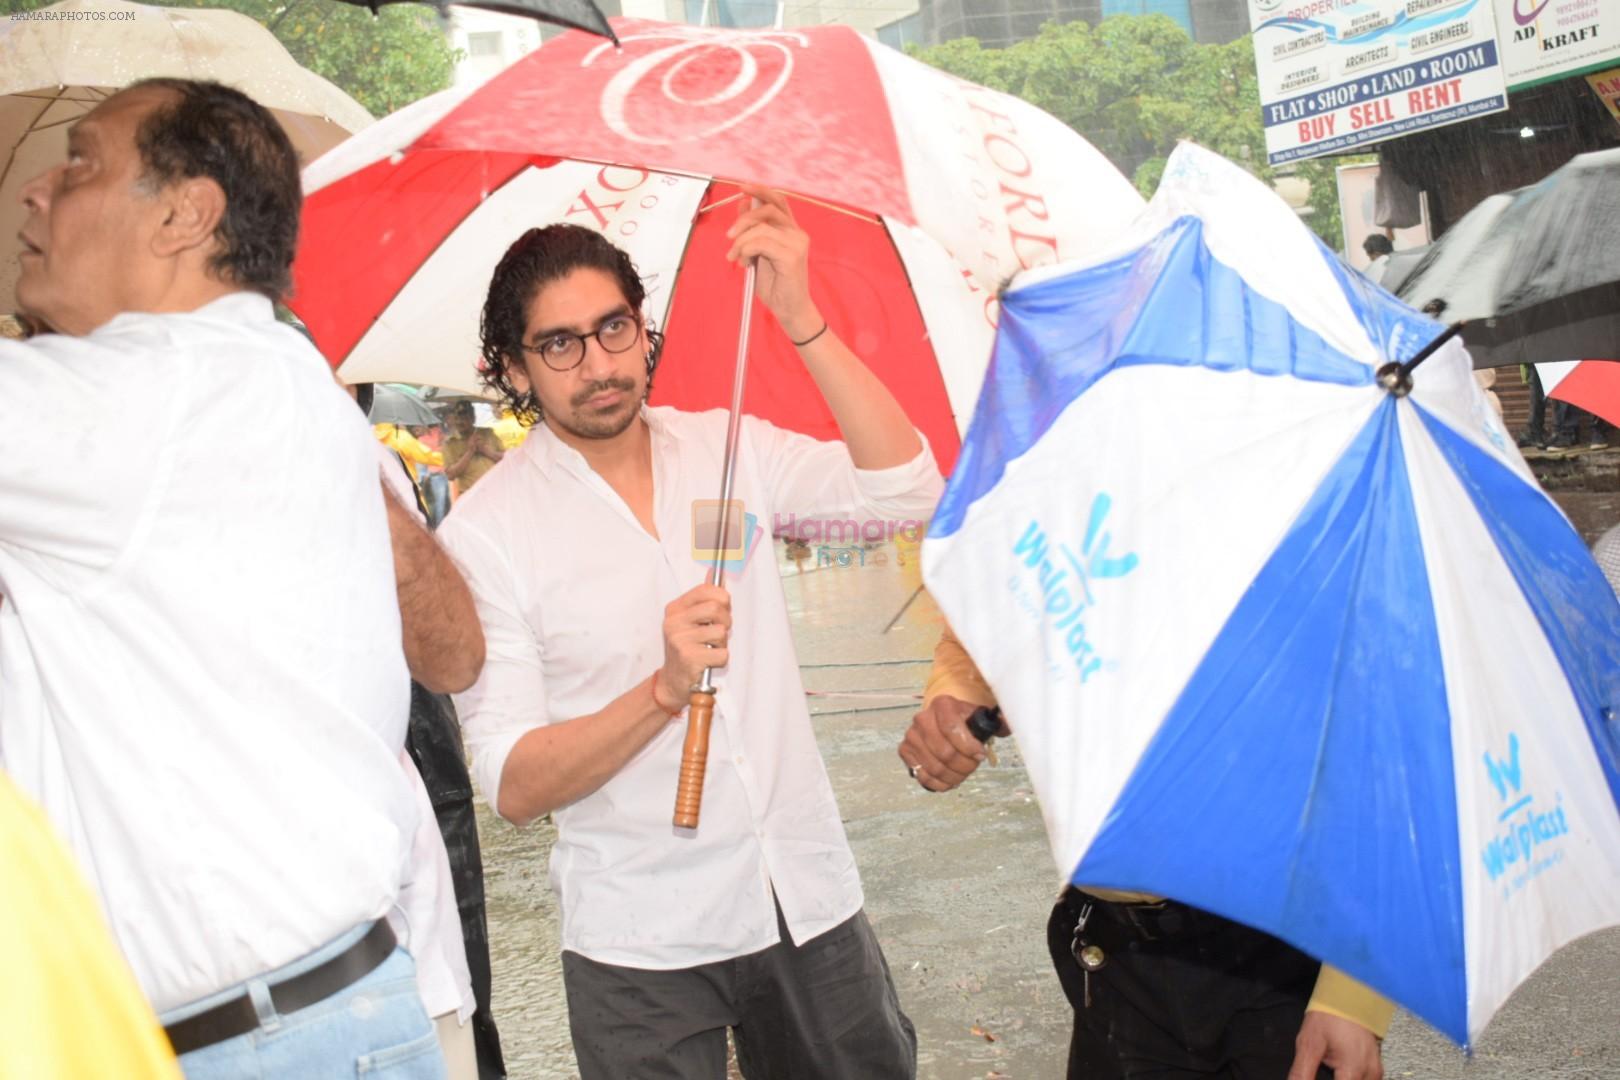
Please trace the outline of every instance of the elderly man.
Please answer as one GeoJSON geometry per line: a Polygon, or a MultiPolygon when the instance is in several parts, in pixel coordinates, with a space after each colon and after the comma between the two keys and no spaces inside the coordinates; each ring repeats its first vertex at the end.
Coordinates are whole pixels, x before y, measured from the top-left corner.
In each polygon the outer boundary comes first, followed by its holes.
{"type": "Polygon", "coordinates": [[[395,903],[417,818],[400,764],[409,688],[392,554],[372,435],[310,344],[274,319],[272,305],[288,285],[301,201],[297,160],[283,132],[264,108],[218,84],[153,79],[109,97],[70,130],[67,160],[26,184],[18,306],[53,333],[0,345],[0,621],[0,763],[46,810],[90,877],[118,941],[191,1077],[443,1077],[443,1061],[413,983],[413,965],[382,918],[395,903]],[[151,454],[130,455],[117,425],[67,425],[68,416],[139,416],[155,435],[151,454]]]}

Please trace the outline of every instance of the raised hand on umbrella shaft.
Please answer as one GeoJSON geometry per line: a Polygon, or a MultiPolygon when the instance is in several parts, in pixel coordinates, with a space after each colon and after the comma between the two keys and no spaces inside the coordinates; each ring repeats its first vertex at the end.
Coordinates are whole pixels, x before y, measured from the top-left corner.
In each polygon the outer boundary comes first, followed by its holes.
{"type": "Polygon", "coordinates": [[[740,189],[756,204],[742,212],[728,233],[733,243],[726,257],[742,266],[753,258],[757,269],[756,293],[794,344],[837,422],[854,464],[862,469],[884,469],[913,461],[923,448],[919,437],[892,393],[844,343],[815,302],[810,290],[809,237],[795,221],[786,196],[780,192],[743,184],[740,189]]]}
{"type": "Polygon", "coordinates": [[[826,324],[812,298],[809,287],[809,237],[794,219],[786,197],[781,192],[745,185],[741,190],[751,197],[752,208],[745,208],[727,234],[733,242],[726,258],[742,266],[750,259],[757,259],[756,295],[772,314],[792,342],[807,341],[826,324]]]}

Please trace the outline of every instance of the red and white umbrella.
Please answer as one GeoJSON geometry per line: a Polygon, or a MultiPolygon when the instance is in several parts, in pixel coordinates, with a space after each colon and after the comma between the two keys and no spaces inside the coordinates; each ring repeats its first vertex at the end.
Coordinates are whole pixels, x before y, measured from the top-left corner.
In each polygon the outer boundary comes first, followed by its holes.
{"type": "Polygon", "coordinates": [[[1546,396],[1573,405],[1620,427],[1620,360],[1588,360],[1542,363],[1535,365],[1546,396]]]}
{"type": "MultiPolygon", "coordinates": [[[[741,317],[742,271],[723,260],[735,181],[758,183],[793,193],[794,214],[811,235],[812,293],[833,327],[891,388],[949,469],[989,357],[998,287],[1022,268],[1084,255],[1108,244],[1137,214],[1143,201],[1120,173],[1071,128],[1018,99],[955,79],[839,26],[759,31],[718,30],[618,19],[622,50],[582,34],[563,34],[480,87],[436,95],[386,118],[313,164],[305,173],[307,198],[293,307],[348,381],[402,381],[477,390],[478,318],[493,268],[508,245],[527,228],[566,220],[599,229],[629,251],[648,283],[647,316],[668,335],[653,400],[690,409],[726,405],[741,317]]],[[[775,326],[753,334],[746,411],[819,438],[836,438],[834,421],[775,326]]]]}

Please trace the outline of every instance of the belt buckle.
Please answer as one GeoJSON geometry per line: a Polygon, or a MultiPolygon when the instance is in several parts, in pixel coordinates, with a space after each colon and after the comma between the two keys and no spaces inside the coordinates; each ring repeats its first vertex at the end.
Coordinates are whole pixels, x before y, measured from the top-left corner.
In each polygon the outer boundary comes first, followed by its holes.
{"type": "MultiPolygon", "coordinates": [[[[284,1016],[308,1007],[353,985],[383,963],[398,944],[386,920],[378,919],[362,937],[336,956],[308,970],[267,986],[270,1001],[276,1012],[284,1016]]],[[[165,1026],[165,1031],[177,1057],[261,1029],[259,1012],[249,993],[243,993],[207,1010],[165,1026]]]]}

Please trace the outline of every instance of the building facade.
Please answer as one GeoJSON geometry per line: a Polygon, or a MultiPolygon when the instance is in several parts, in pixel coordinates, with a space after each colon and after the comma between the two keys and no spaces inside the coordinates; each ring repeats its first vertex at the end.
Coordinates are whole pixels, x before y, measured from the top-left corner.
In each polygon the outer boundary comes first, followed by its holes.
{"type": "Polygon", "coordinates": [[[1180,24],[1198,43],[1225,43],[1249,32],[1248,13],[1245,0],[922,0],[916,21],[920,44],[936,44],[962,37],[974,37],[987,47],[1003,47],[1037,35],[1044,23],[1082,20],[1093,25],[1108,16],[1161,14],[1180,24]]]}
{"type": "Polygon", "coordinates": [[[1382,166],[1400,175],[1407,183],[1427,194],[1432,232],[1437,237],[1488,196],[1534,183],[1569,161],[1576,154],[1620,147],[1620,127],[1580,74],[1510,93],[1508,110],[1452,125],[1418,132],[1376,145],[1382,166]]]}
{"type": "Polygon", "coordinates": [[[539,46],[542,40],[541,25],[531,18],[507,15],[459,6],[449,7],[447,31],[452,45],[461,51],[462,59],[456,64],[453,86],[462,87],[484,81],[539,46]]]}
{"type": "MultiPolygon", "coordinates": [[[[900,49],[910,44],[923,44],[917,0],[598,0],[598,6],[610,17],[622,16],[689,25],[737,28],[771,28],[841,24],[900,49]]],[[[449,28],[451,42],[465,54],[456,69],[455,84],[459,86],[484,80],[561,31],[530,19],[452,6],[449,28]]]]}

